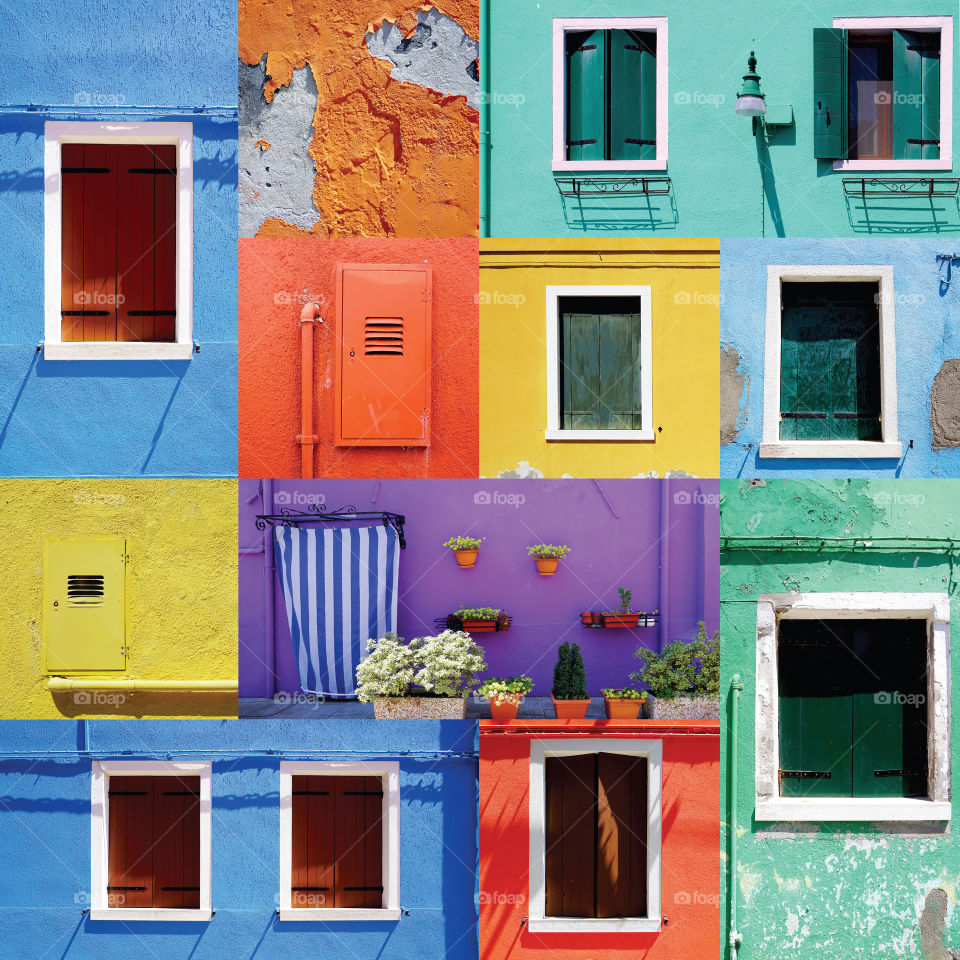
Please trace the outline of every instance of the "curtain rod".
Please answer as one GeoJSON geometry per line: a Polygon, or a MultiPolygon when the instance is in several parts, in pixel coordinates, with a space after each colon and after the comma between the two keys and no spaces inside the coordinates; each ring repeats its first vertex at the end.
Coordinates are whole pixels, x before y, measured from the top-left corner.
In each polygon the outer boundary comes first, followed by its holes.
{"type": "Polygon", "coordinates": [[[260,530],[265,530],[267,526],[283,526],[299,528],[303,524],[358,521],[367,520],[379,520],[384,526],[393,528],[397,534],[400,548],[405,550],[406,544],[404,533],[405,516],[387,511],[359,511],[351,504],[333,511],[322,512],[316,504],[310,504],[304,512],[282,507],[279,514],[256,514],[255,526],[260,530]]]}

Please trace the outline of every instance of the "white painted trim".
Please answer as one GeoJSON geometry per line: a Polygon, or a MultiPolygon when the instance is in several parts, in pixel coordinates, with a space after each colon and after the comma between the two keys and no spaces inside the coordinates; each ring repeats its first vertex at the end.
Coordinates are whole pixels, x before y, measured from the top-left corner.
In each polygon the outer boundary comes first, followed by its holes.
{"type": "Polygon", "coordinates": [[[648,285],[616,286],[612,285],[549,286],[545,288],[546,310],[546,349],[547,391],[545,441],[651,441],[655,439],[652,410],[653,375],[652,362],[652,288],[648,285]],[[641,428],[637,430],[562,430],[560,424],[560,336],[559,299],[565,296],[600,297],[639,297],[641,325],[641,428]]]}
{"type": "Polygon", "coordinates": [[[556,171],[663,171],[667,169],[668,147],[668,89],[669,83],[668,60],[668,17],[613,17],[609,18],[554,18],[553,23],[553,68],[552,73],[553,113],[552,169],[556,171]],[[657,37],[657,49],[656,160],[633,160],[571,161],[566,159],[566,89],[564,35],[568,31],[621,29],[655,32],[657,37]]]}
{"type": "Polygon", "coordinates": [[[908,29],[920,32],[940,32],[940,157],[935,160],[887,160],[865,159],[833,161],[834,171],[935,171],[952,169],[953,82],[953,16],[908,16],[904,17],[869,17],[861,18],[839,17],[833,19],[833,28],[851,30],[881,30],[908,29]]]}
{"type": "Polygon", "coordinates": [[[400,919],[400,808],[399,761],[280,761],[280,865],[279,920],[284,921],[379,921],[400,919]],[[353,776],[379,776],[383,783],[382,827],[383,831],[382,873],[384,890],[381,908],[292,908],[292,779],[294,775],[353,776]]]}
{"type": "Polygon", "coordinates": [[[835,593],[805,593],[761,594],[758,599],[757,612],[755,739],[755,820],[760,821],[933,821],[950,819],[950,663],[949,659],[950,599],[946,593],[839,592],[835,593]],[[928,625],[927,667],[929,798],[803,798],[779,796],[779,723],[778,630],[781,619],[842,619],[924,619],[928,625]]]}
{"type": "Polygon", "coordinates": [[[529,855],[529,930],[537,932],[657,932],[661,931],[661,842],[663,741],[658,739],[594,738],[585,737],[574,739],[533,739],[530,744],[529,855]],[[570,756],[592,754],[601,752],[647,757],[648,763],[647,916],[619,918],[586,918],[546,917],[545,910],[545,759],[551,756],[570,756]]]}
{"type": "Polygon", "coordinates": [[[894,282],[894,268],[889,265],[767,265],[762,441],[759,452],[760,458],[899,458],[903,452],[898,440],[898,419],[894,282]],[[870,280],[879,284],[880,359],[881,369],[881,441],[784,441],[780,439],[781,299],[783,282],[851,282],[870,280]]]}
{"type": "Polygon", "coordinates": [[[46,121],[44,132],[44,358],[52,360],[90,359],[95,360],[190,359],[193,353],[193,123],[182,122],[46,121]],[[174,343],[115,342],[62,342],[61,337],[61,147],[63,143],[172,144],[178,146],[176,256],[176,339],[174,343]]]}
{"type": "Polygon", "coordinates": [[[212,763],[208,761],[138,761],[126,760],[98,761],[92,762],[91,795],[91,920],[108,921],[209,921],[212,916],[212,763]],[[110,775],[159,776],[200,776],[200,905],[198,909],[135,908],[109,907],[107,891],[109,868],[108,840],[109,836],[109,803],[108,782],[110,775]]]}

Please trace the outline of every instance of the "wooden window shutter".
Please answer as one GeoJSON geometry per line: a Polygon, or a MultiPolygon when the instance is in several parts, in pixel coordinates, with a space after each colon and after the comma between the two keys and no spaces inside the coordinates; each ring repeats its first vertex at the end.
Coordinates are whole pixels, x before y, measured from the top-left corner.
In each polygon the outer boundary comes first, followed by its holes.
{"type": "Polygon", "coordinates": [[[938,159],[940,155],[940,34],[934,33],[893,30],[893,135],[895,159],[938,159]]]}
{"type": "Polygon", "coordinates": [[[337,446],[429,446],[431,381],[430,372],[431,305],[431,271],[429,265],[342,264],[338,266],[338,290],[335,428],[337,446]]]}
{"type": "Polygon", "coordinates": [[[645,916],[647,911],[647,791],[648,765],[646,758],[600,753],[597,757],[597,850],[596,917],[632,917],[645,916]]]}
{"type": "Polygon", "coordinates": [[[65,144],[61,148],[62,195],[61,220],[62,225],[61,334],[63,341],[175,341],[176,210],[177,182],[175,145],[98,144],[65,144]]]}
{"type": "Polygon", "coordinates": [[[609,113],[609,150],[607,158],[613,160],[656,160],[656,118],[657,100],[656,77],[656,34],[618,29],[609,31],[610,70],[609,113]]]}
{"type": "Polygon", "coordinates": [[[607,156],[608,76],[607,49],[610,31],[596,30],[591,32],[569,32],[565,34],[567,70],[567,158],[572,161],[604,160],[607,156]]]}
{"type": "Polygon", "coordinates": [[[546,916],[595,917],[596,797],[596,767],[595,754],[546,758],[546,792],[545,871],[546,889],[545,912],[546,916]]]}
{"type": "Polygon", "coordinates": [[[383,785],[380,777],[299,775],[292,778],[293,799],[292,820],[292,906],[306,908],[379,908],[383,902],[382,854],[383,849],[382,820],[383,785]]]}
{"type": "Polygon", "coordinates": [[[879,440],[882,436],[880,416],[880,339],[877,283],[785,283],[782,288],[780,438],[806,440],[879,440]]]}
{"type": "Polygon", "coordinates": [[[847,33],[843,29],[827,28],[814,28],[813,35],[814,134],[814,156],[819,159],[846,160],[848,150],[847,33]]]}
{"type": "Polygon", "coordinates": [[[109,823],[108,845],[108,904],[113,907],[137,907],[197,909],[200,901],[200,778],[187,776],[110,776],[108,788],[109,823]]]}

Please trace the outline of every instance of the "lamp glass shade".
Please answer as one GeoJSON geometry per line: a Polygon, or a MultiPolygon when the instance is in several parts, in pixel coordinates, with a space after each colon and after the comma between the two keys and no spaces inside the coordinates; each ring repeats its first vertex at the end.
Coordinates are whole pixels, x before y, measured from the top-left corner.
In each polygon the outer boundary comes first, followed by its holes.
{"type": "Polygon", "coordinates": [[[758,96],[742,95],[738,98],[735,110],[736,115],[753,117],[760,116],[765,113],[765,102],[763,98],[758,96]]]}

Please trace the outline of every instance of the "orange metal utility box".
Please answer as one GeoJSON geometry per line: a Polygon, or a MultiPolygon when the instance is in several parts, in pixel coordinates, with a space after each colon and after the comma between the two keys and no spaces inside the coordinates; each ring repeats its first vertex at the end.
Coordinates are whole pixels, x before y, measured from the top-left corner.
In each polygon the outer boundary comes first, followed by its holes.
{"type": "Polygon", "coordinates": [[[432,283],[431,270],[428,264],[397,265],[389,264],[337,264],[337,315],[335,441],[337,446],[428,446],[430,431],[430,359],[432,283]]]}

